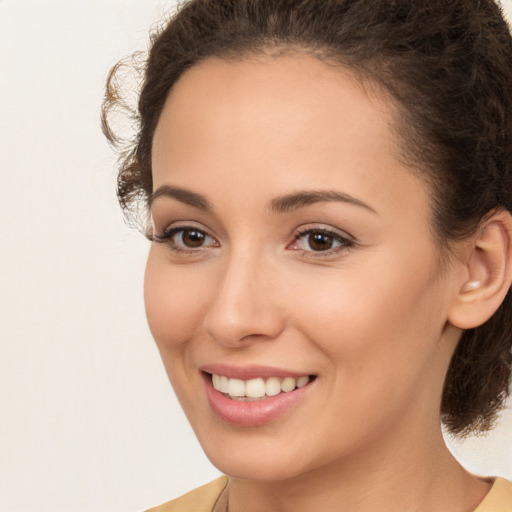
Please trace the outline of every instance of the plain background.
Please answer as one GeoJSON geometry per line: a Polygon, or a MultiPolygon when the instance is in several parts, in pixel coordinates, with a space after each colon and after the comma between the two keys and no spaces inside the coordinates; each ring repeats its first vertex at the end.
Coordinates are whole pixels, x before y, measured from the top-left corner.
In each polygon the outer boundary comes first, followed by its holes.
{"type": "MultiPolygon", "coordinates": [[[[148,31],[176,2],[159,0],[0,0],[0,342],[0,510],[7,512],[96,512],[136,512],[170,499],[219,475],[203,454],[172,393],[145,321],[142,293],[143,273],[148,244],[138,232],[127,228],[115,200],[115,158],[100,132],[99,111],[106,74],[114,62],[136,50],[147,49],[148,31]]],[[[512,411],[505,411],[497,431],[485,438],[449,445],[470,470],[482,474],[498,474],[512,479],[512,411]]],[[[511,0],[504,7],[512,12],[511,0]]]]}

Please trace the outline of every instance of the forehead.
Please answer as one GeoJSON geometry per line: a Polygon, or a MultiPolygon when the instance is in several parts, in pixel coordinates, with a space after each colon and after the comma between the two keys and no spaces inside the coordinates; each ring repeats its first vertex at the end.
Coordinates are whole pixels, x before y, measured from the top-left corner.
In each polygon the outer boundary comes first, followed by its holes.
{"type": "Polygon", "coordinates": [[[310,55],[298,54],[278,56],[260,56],[237,61],[228,61],[216,58],[210,58],[196,65],[182,75],[170,92],[160,120],[154,142],[158,144],[159,134],[165,129],[169,136],[174,131],[181,131],[195,122],[201,125],[186,135],[191,144],[204,142],[203,136],[218,135],[219,143],[226,142],[226,137],[241,138],[270,145],[278,134],[280,143],[307,141],[309,147],[324,140],[326,146],[334,140],[342,149],[344,144],[351,144],[363,135],[380,142],[380,149],[392,150],[395,144],[394,137],[390,137],[394,108],[391,98],[366,81],[364,85],[345,69],[334,65],[329,65],[310,55]],[[350,128],[349,133],[339,134],[341,125],[350,128]],[[354,136],[350,143],[346,138],[350,135],[354,136]],[[343,140],[338,135],[345,135],[343,140]]]}
{"type": "Polygon", "coordinates": [[[287,193],[292,188],[330,188],[334,185],[355,196],[362,193],[390,203],[404,185],[411,183],[412,174],[399,156],[398,144],[394,123],[394,102],[377,88],[362,83],[343,68],[325,63],[310,55],[285,55],[276,57],[267,56],[238,61],[232,61],[210,58],[193,67],[180,78],[169,95],[155,133],[153,149],[153,178],[155,188],[172,180],[173,185],[189,187],[192,179],[199,188],[213,180],[231,187],[232,191],[262,191],[276,195],[287,193]]]}

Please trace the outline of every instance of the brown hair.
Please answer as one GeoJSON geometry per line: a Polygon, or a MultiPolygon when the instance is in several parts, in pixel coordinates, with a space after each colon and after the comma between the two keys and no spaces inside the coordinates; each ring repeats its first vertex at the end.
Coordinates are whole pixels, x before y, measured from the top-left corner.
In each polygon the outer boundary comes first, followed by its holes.
{"type": "MultiPolygon", "coordinates": [[[[500,7],[491,0],[191,0],[186,2],[152,40],[135,117],[138,132],[128,145],[124,145],[111,128],[110,114],[123,106],[119,93],[120,64],[113,68],[109,77],[103,111],[103,125],[106,136],[119,152],[118,196],[123,209],[130,215],[136,205],[146,201],[152,191],[151,156],[153,135],[169,91],[184,72],[202,60],[212,56],[233,59],[280,49],[302,51],[339,64],[387,90],[396,103],[400,118],[397,124],[404,156],[426,178],[432,189],[434,229],[443,245],[474,233],[480,223],[490,212],[502,209],[512,211],[512,39],[500,7]]],[[[450,433],[462,435],[491,428],[508,395],[512,364],[512,300],[510,289],[501,307],[484,325],[464,332],[452,359],[445,382],[441,408],[443,421],[450,433]]]]}

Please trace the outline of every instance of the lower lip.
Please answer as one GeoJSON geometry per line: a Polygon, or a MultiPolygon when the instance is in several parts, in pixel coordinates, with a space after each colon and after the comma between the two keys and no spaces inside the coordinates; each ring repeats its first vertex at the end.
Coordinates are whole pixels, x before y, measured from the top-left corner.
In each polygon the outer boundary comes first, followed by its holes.
{"type": "Polygon", "coordinates": [[[204,378],[207,398],[213,412],[222,420],[228,423],[245,427],[252,427],[262,425],[270,422],[295,407],[305,396],[313,385],[314,381],[310,381],[307,385],[290,392],[283,392],[277,395],[271,397],[267,397],[257,401],[248,401],[234,400],[229,398],[214,388],[209,374],[204,374],[204,378]]]}

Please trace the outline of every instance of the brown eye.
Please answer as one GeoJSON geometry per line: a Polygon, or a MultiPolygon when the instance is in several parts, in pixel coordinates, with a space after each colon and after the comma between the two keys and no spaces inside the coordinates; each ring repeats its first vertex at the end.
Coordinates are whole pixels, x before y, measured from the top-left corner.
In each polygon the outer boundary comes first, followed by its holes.
{"type": "Polygon", "coordinates": [[[334,231],[323,229],[310,229],[301,232],[295,235],[296,242],[293,244],[292,248],[301,250],[312,253],[320,253],[325,252],[329,254],[349,248],[353,246],[353,241],[334,231]]]}
{"type": "Polygon", "coordinates": [[[205,233],[196,229],[183,229],[181,232],[181,236],[178,235],[178,238],[181,238],[181,242],[185,247],[190,248],[196,248],[200,247],[204,244],[206,237],[205,233]]]}
{"type": "Polygon", "coordinates": [[[155,235],[153,240],[158,243],[166,243],[174,252],[190,251],[206,249],[212,247],[218,247],[218,244],[216,240],[201,229],[192,226],[188,227],[185,226],[181,227],[177,227],[166,230],[160,235],[155,235]]]}
{"type": "Polygon", "coordinates": [[[314,251],[323,251],[328,250],[332,248],[334,243],[334,237],[329,234],[321,232],[311,232],[308,237],[308,244],[310,248],[314,251]]]}

